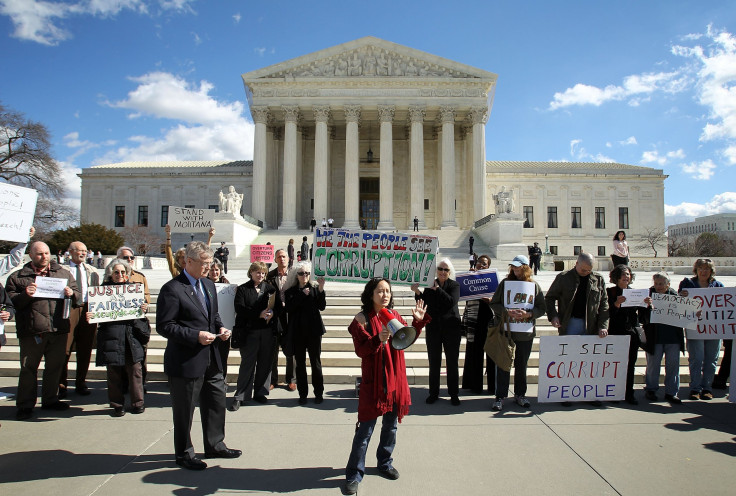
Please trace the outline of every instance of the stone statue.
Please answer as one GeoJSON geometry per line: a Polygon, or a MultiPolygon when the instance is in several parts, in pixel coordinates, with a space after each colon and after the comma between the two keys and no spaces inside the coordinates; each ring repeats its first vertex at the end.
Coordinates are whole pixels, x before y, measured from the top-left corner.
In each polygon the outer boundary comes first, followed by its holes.
{"type": "Polygon", "coordinates": [[[225,212],[226,210],[226,206],[227,202],[226,197],[223,193],[221,189],[219,192],[219,211],[221,212],[225,212]]]}
{"type": "Polygon", "coordinates": [[[496,214],[509,214],[513,212],[514,208],[513,189],[507,192],[505,186],[502,186],[500,192],[493,196],[495,201],[496,209],[496,214]]]}
{"type": "Polygon", "coordinates": [[[242,217],[241,212],[242,205],[244,198],[244,194],[238,194],[235,189],[235,187],[231,185],[227,194],[223,194],[221,190],[219,194],[220,208],[221,212],[226,212],[233,213],[235,217],[242,217]]]}

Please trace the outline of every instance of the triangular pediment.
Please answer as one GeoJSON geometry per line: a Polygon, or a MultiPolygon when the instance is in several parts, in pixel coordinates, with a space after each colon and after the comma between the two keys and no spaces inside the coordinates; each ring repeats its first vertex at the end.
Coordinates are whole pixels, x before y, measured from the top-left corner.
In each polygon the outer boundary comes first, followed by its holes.
{"type": "Polygon", "coordinates": [[[259,81],[325,78],[329,79],[342,78],[453,78],[495,81],[497,77],[495,74],[398,44],[372,37],[365,37],[359,39],[302,56],[248,73],[242,75],[246,83],[259,81]]]}

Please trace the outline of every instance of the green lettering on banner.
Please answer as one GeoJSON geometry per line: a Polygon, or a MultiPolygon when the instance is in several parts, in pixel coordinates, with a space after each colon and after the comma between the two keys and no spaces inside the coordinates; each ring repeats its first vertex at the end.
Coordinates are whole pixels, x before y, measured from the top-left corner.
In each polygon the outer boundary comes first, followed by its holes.
{"type": "Polygon", "coordinates": [[[326,253],[326,248],[318,248],[315,250],[313,270],[315,278],[320,277],[325,277],[325,272],[322,265],[325,265],[324,260],[326,253]]]}
{"type": "Polygon", "coordinates": [[[371,266],[371,258],[370,251],[363,250],[361,253],[361,258],[360,277],[366,280],[370,278],[372,273],[371,266]]]}
{"type": "Polygon", "coordinates": [[[338,274],[339,268],[338,257],[339,259],[339,254],[333,251],[329,251],[331,252],[327,252],[326,261],[327,275],[333,277],[338,274]]]}

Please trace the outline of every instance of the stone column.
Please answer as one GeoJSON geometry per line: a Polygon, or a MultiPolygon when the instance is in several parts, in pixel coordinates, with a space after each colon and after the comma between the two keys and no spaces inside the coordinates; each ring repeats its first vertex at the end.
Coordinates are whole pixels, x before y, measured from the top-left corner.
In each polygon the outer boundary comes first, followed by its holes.
{"type": "Polygon", "coordinates": [[[485,141],[485,126],[488,116],[488,111],[487,107],[473,107],[468,116],[472,126],[471,163],[470,173],[472,178],[472,222],[479,220],[489,213],[486,210],[486,196],[485,192],[486,184],[485,141]]]}
{"type": "Polygon", "coordinates": [[[395,112],[395,106],[387,105],[378,105],[378,110],[380,126],[380,190],[379,188],[380,196],[380,209],[379,221],[377,229],[381,230],[392,231],[395,229],[393,219],[393,142],[392,129],[395,112]]]}
{"type": "Polygon", "coordinates": [[[255,125],[254,148],[252,183],[252,204],[251,213],[254,218],[265,223],[266,205],[265,197],[266,191],[267,163],[267,124],[269,116],[269,111],[267,107],[252,107],[251,112],[255,125]]]}
{"type": "Polygon", "coordinates": [[[451,106],[440,106],[440,120],[442,124],[442,144],[441,167],[442,189],[442,215],[441,228],[457,228],[457,224],[455,218],[455,162],[454,129],[455,109],[451,106]]]}
{"type": "Polygon", "coordinates": [[[424,147],[423,124],[426,113],[424,106],[409,106],[409,117],[411,125],[410,134],[410,195],[409,228],[413,229],[413,223],[414,215],[418,217],[420,229],[426,229],[424,214],[424,147]]]}
{"type": "Polygon", "coordinates": [[[328,211],[328,130],[327,125],[330,115],[330,106],[314,106],[313,109],[315,120],[315,143],[314,166],[314,216],[317,221],[319,226],[322,218],[329,218],[328,211]]]}
{"type": "Polygon", "coordinates": [[[298,106],[282,106],[284,113],[285,126],[284,141],[284,158],[282,198],[282,218],[279,229],[297,229],[296,216],[296,198],[297,190],[296,186],[297,134],[297,123],[299,116],[299,110],[298,106]]]}
{"type": "Polygon", "coordinates": [[[343,228],[350,229],[356,229],[360,228],[359,219],[359,138],[358,125],[361,113],[361,105],[346,105],[344,109],[346,121],[346,146],[345,169],[345,217],[343,228]]]}

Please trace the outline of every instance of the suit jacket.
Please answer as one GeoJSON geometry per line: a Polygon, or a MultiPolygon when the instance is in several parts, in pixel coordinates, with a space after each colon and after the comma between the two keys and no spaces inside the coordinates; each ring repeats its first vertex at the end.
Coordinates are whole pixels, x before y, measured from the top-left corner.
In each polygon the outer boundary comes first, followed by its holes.
{"type": "MultiPolygon", "coordinates": [[[[99,275],[95,267],[84,262],[78,265],[81,265],[85,271],[87,288],[91,286],[100,286],[100,280],[99,275]]],[[[84,295],[82,294],[80,298],[77,300],[76,304],[81,307],[83,304],[84,295]]],[[[71,272],[74,277],[76,277],[76,268],[69,267],[69,271],[71,272]]],[[[82,285],[78,283],[81,293],[82,285]]]]}
{"type": "Polygon", "coordinates": [[[433,289],[424,288],[422,295],[415,295],[415,300],[423,299],[427,306],[427,312],[432,319],[427,326],[428,331],[438,328],[448,330],[460,330],[461,322],[458,306],[460,291],[459,283],[452,279],[447,278],[444,288],[440,287],[433,289]]]}
{"type": "Polygon", "coordinates": [[[201,278],[209,299],[210,309],[208,317],[186,275],[182,273],[164,285],[159,293],[156,316],[157,332],[168,340],[164,357],[164,372],[171,377],[196,378],[204,376],[210,360],[215,360],[219,370],[223,370],[219,350],[221,339],[217,338],[209,345],[201,345],[198,340],[200,330],[218,334],[223,325],[219,315],[215,286],[213,282],[206,278],[201,278]]]}
{"type": "Polygon", "coordinates": [[[279,324],[278,317],[282,310],[278,290],[266,281],[262,282],[262,291],[259,293],[256,289],[252,279],[237,288],[234,300],[234,308],[236,313],[235,328],[237,332],[244,333],[253,330],[272,328],[277,333],[279,324]],[[275,292],[278,305],[273,305],[274,317],[267,322],[260,317],[261,312],[267,308],[270,295],[275,292]]]}

